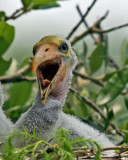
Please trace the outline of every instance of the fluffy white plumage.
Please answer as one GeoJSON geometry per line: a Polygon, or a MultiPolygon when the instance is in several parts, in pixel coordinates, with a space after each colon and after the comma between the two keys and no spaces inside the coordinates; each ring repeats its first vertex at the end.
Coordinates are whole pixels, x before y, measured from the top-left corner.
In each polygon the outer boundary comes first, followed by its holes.
{"type": "Polygon", "coordinates": [[[0,83],[0,140],[3,141],[7,136],[5,135],[9,134],[7,133],[12,131],[12,127],[13,125],[11,121],[7,118],[2,108],[2,107],[4,103],[4,99],[3,92],[1,84],[1,81],[0,83]]]}
{"type": "MultiPolygon", "coordinates": [[[[104,147],[113,146],[113,143],[109,140],[108,139],[105,134],[100,132],[96,129],[93,128],[87,124],[82,122],[77,118],[73,116],[65,114],[66,113],[61,112],[59,115],[59,117],[57,123],[57,128],[58,126],[69,130],[75,133],[74,134],[74,135],[82,137],[82,136],[86,138],[84,139],[88,139],[91,138],[91,139],[96,141],[97,142],[102,146],[104,147]]],[[[110,154],[114,153],[112,152],[114,151],[108,151],[104,153],[110,154]]]]}

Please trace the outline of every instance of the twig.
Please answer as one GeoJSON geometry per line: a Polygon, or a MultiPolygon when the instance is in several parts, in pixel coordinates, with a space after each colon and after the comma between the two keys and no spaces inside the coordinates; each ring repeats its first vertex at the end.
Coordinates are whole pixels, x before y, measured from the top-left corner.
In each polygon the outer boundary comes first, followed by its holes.
{"type": "Polygon", "coordinates": [[[102,148],[103,151],[110,150],[124,150],[124,149],[128,150],[128,147],[122,146],[114,146],[110,147],[106,147],[102,148]]]}
{"type": "MultiPolygon", "coordinates": [[[[89,159],[88,160],[90,159],[93,160],[95,159],[95,153],[90,152],[90,151],[88,152],[83,148],[79,149],[75,149],[73,150],[76,155],[77,155],[79,160],[89,159]]],[[[102,152],[101,155],[102,160],[111,160],[109,159],[114,160],[121,159],[123,158],[125,160],[124,158],[128,158],[128,156],[127,152],[123,152],[123,153],[108,155],[102,155],[102,152]]],[[[122,146],[113,146],[109,147],[101,148],[101,151],[114,150],[125,150],[123,149],[127,150],[128,148],[128,147],[122,146]]]]}
{"type": "Polygon", "coordinates": [[[90,26],[87,30],[75,37],[73,38],[75,39],[71,40],[71,44],[73,45],[74,44],[81,39],[91,33],[106,33],[117,30],[118,29],[128,26],[128,22],[127,24],[122,25],[108,29],[105,30],[99,29],[94,26],[96,24],[93,24],[91,28],[90,26]]]}
{"type": "MultiPolygon", "coordinates": [[[[25,66],[25,68],[22,68],[22,69],[18,71],[14,74],[10,76],[0,76],[0,81],[3,83],[20,82],[23,81],[35,82],[36,81],[36,77],[23,76],[23,73],[24,75],[28,66],[25,66]]],[[[76,70],[74,70],[73,74],[82,78],[82,79],[86,79],[91,81],[96,84],[100,86],[104,86],[103,82],[99,80],[95,79],[91,77],[80,73],[76,70]]]]}
{"type": "Polygon", "coordinates": [[[97,28],[97,25],[101,23],[101,21],[102,21],[107,17],[108,13],[108,11],[107,11],[104,16],[103,16],[99,19],[90,27],[85,31],[82,33],[78,35],[71,40],[71,44],[73,45],[74,44],[81,39],[91,33],[99,33],[97,34],[102,33],[108,33],[116,30],[124,27],[128,26],[128,23],[118,26],[114,27],[104,30],[97,28]]]}
{"type": "MultiPolygon", "coordinates": [[[[23,76],[23,74],[24,74],[30,70],[30,66],[28,65],[24,67],[15,73],[15,74],[7,76],[0,76],[0,81],[3,83],[17,82],[24,81],[35,82],[36,80],[36,78],[35,77],[23,76]]],[[[84,79],[87,79],[95,83],[96,84],[101,85],[99,86],[103,86],[103,82],[101,82],[101,81],[85,75],[80,73],[76,70],[75,69],[73,73],[75,74],[75,75],[80,77],[84,79]]]]}
{"type": "Polygon", "coordinates": [[[107,118],[104,114],[100,108],[91,101],[80,94],[79,91],[75,90],[77,89],[71,88],[70,87],[70,91],[77,94],[85,103],[86,101],[86,105],[87,104],[93,108],[94,110],[100,114],[102,118],[106,120],[107,118]]]}
{"type": "MultiPolygon", "coordinates": [[[[101,159],[104,160],[127,160],[128,156],[128,154],[121,155],[119,154],[115,154],[113,155],[101,155],[101,159]]],[[[78,157],[78,160],[94,160],[95,159],[95,155],[91,156],[86,156],[78,157]]]]}
{"type": "MultiPolygon", "coordinates": [[[[26,66],[17,71],[15,74],[7,76],[0,76],[0,81],[3,83],[18,82],[24,81],[35,82],[36,80],[36,78],[35,77],[23,76],[25,74],[29,71],[31,70],[31,65],[26,65],[26,66]]],[[[86,75],[80,73],[76,70],[75,69],[73,73],[75,74],[75,75],[80,77],[84,79],[87,79],[98,85],[102,86],[104,85],[102,81],[98,80],[86,75]]]]}
{"type": "Polygon", "coordinates": [[[91,81],[96,84],[100,86],[104,86],[103,82],[99,80],[93,78],[84,74],[79,73],[77,70],[75,70],[73,71],[74,75],[81,77],[82,79],[86,79],[91,81]]]}
{"type": "Polygon", "coordinates": [[[102,21],[107,17],[108,13],[108,10],[104,15],[95,22],[94,22],[92,26],[90,27],[85,31],[77,36],[72,39],[74,40],[71,40],[71,42],[72,46],[74,44],[81,39],[94,31],[92,30],[95,29],[98,24],[102,22],[100,21],[102,21]]]}
{"type": "MultiPolygon", "coordinates": [[[[91,36],[96,44],[99,44],[100,42],[100,40],[96,38],[94,34],[92,33],[90,33],[91,36]]],[[[76,8],[81,18],[83,17],[82,13],[80,9],[79,5],[77,5],[76,8]]],[[[86,27],[89,28],[89,26],[86,20],[84,19],[83,18],[83,22],[86,27]]]]}
{"type": "Polygon", "coordinates": [[[81,20],[77,23],[75,27],[74,26],[72,30],[67,37],[67,39],[69,39],[79,26],[83,21],[86,16],[87,16],[89,12],[92,8],[96,2],[98,0],[93,0],[93,1],[89,7],[88,8],[84,15],[82,16],[81,20]]]}
{"type": "Polygon", "coordinates": [[[31,82],[35,82],[36,80],[36,78],[35,77],[21,76],[2,76],[4,77],[0,77],[0,81],[5,84],[6,83],[11,83],[14,82],[12,83],[16,82],[27,81],[31,82]]]}
{"type": "Polygon", "coordinates": [[[25,13],[29,11],[30,11],[30,9],[20,8],[21,9],[17,9],[14,13],[11,14],[13,15],[3,17],[3,20],[6,21],[11,19],[15,19],[19,17],[25,13]]]}
{"type": "Polygon", "coordinates": [[[124,24],[117,26],[104,30],[96,28],[93,28],[93,32],[98,33],[106,33],[111,32],[115,30],[123,28],[128,26],[128,23],[124,24]]]}
{"type": "MultiPolygon", "coordinates": [[[[108,119],[107,118],[105,114],[104,116],[104,114],[100,108],[90,100],[82,96],[79,92],[80,91],[75,90],[74,88],[70,88],[70,91],[77,94],[85,103],[92,107],[95,111],[99,113],[104,120],[108,119]]],[[[123,135],[113,123],[111,123],[111,125],[116,131],[119,135],[123,136],[123,135]]]]}
{"type": "MultiPolygon", "coordinates": [[[[79,5],[76,5],[76,8],[81,18],[83,18],[83,15],[80,9],[79,5]]],[[[84,18],[83,21],[84,25],[88,28],[89,27],[88,24],[84,18]]]]}
{"type": "Polygon", "coordinates": [[[87,30],[80,34],[76,36],[70,41],[71,45],[73,45],[84,37],[91,33],[92,33],[92,28],[90,26],[87,30]]]}
{"type": "Polygon", "coordinates": [[[107,15],[108,17],[109,11],[107,10],[105,14],[102,16],[100,17],[102,18],[100,18],[95,22],[94,23],[92,26],[92,28],[97,28],[97,26],[99,26],[101,22],[105,19],[106,19],[107,15]]]}
{"type": "Polygon", "coordinates": [[[28,80],[29,79],[30,81],[30,78],[26,77],[25,79],[23,75],[22,77],[22,75],[30,71],[31,67],[31,65],[29,64],[19,70],[17,72],[10,76],[2,76],[0,77],[0,81],[3,83],[16,82],[17,82],[27,79],[28,80]]]}
{"type": "MultiPolygon", "coordinates": [[[[114,69],[119,69],[119,67],[114,61],[111,57],[108,57],[109,62],[110,66],[116,68],[114,69]]],[[[101,42],[98,38],[97,39],[93,33],[90,33],[91,36],[95,43],[95,44],[99,44],[101,42]]],[[[76,6],[78,12],[82,19],[82,15],[83,16],[81,11],[79,5],[76,6]]],[[[87,27],[88,30],[89,26],[86,20],[83,20],[84,25],[87,27]]],[[[102,33],[101,32],[101,34],[102,34],[102,33]]]]}
{"type": "Polygon", "coordinates": [[[111,57],[108,57],[109,63],[111,67],[113,67],[118,70],[119,68],[119,67],[111,57]]]}
{"type": "MultiPolygon", "coordinates": [[[[103,151],[112,150],[128,150],[128,147],[124,146],[112,146],[108,147],[104,147],[100,149],[103,151]]],[[[80,152],[85,151],[85,148],[80,148],[82,149],[74,149],[74,152],[80,152]]]]}

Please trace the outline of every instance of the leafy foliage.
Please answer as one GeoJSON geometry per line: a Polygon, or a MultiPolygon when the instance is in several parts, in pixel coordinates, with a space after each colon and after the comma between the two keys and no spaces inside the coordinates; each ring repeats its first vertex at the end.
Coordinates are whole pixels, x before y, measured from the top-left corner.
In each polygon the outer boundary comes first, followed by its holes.
{"type": "Polygon", "coordinates": [[[25,8],[28,9],[32,8],[33,9],[46,9],[54,7],[59,7],[59,4],[56,3],[57,0],[42,0],[44,1],[40,0],[21,0],[25,8]]]}
{"type": "Polygon", "coordinates": [[[0,55],[2,55],[8,48],[11,44],[14,38],[14,27],[10,25],[3,21],[1,21],[0,24],[0,45],[1,43],[0,48],[0,55]]]}
{"type": "Polygon", "coordinates": [[[128,77],[127,75],[128,71],[127,66],[125,67],[120,70],[119,70],[113,75],[112,76],[108,81],[107,83],[102,89],[98,98],[98,104],[102,105],[105,104],[106,104],[112,100],[114,100],[120,93],[121,95],[121,91],[125,88],[128,81],[128,77]]]}
{"type": "Polygon", "coordinates": [[[26,82],[20,82],[22,83],[17,83],[13,84],[10,91],[11,99],[10,103],[10,107],[15,106],[20,104],[22,106],[24,105],[30,96],[32,89],[32,83],[26,82]]]}
{"type": "Polygon", "coordinates": [[[5,60],[1,57],[0,58],[0,66],[1,64],[0,71],[0,75],[4,75],[5,73],[9,68],[11,64],[12,60],[7,61],[5,60]]]}
{"type": "Polygon", "coordinates": [[[39,156],[43,158],[41,159],[47,160],[47,158],[50,160],[52,160],[56,158],[62,160],[74,160],[76,156],[76,155],[73,150],[74,146],[76,146],[76,144],[80,144],[84,145],[85,152],[89,147],[91,147],[95,149],[93,150],[97,150],[98,154],[97,153],[96,157],[100,155],[101,149],[99,145],[96,142],[89,139],[85,140],[81,137],[74,140],[70,139],[71,134],[66,130],[64,129],[60,129],[56,130],[56,134],[53,134],[52,136],[52,140],[55,141],[55,145],[54,143],[53,145],[48,142],[44,140],[38,135],[36,135],[36,131],[34,128],[33,134],[29,134],[25,128],[23,126],[23,131],[20,131],[15,129],[15,132],[11,133],[7,140],[4,143],[1,147],[3,148],[2,154],[2,158],[6,159],[7,160],[13,159],[18,160],[24,160],[25,157],[29,157],[32,159],[36,158],[39,156]],[[16,139],[18,144],[19,144],[24,142],[25,144],[23,147],[19,148],[14,147],[13,143],[16,139]],[[50,147],[47,149],[45,148],[50,147]],[[43,152],[43,153],[41,152],[42,150],[43,152]]]}
{"type": "Polygon", "coordinates": [[[122,64],[124,65],[128,64],[128,40],[125,40],[122,45],[122,55],[121,53],[122,64]]]}
{"type": "Polygon", "coordinates": [[[0,22],[5,15],[5,12],[0,12],[0,22]]]}
{"type": "Polygon", "coordinates": [[[98,70],[101,66],[103,62],[105,56],[104,55],[104,46],[101,44],[100,43],[92,53],[90,57],[89,64],[91,74],[92,74],[98,70]]]}

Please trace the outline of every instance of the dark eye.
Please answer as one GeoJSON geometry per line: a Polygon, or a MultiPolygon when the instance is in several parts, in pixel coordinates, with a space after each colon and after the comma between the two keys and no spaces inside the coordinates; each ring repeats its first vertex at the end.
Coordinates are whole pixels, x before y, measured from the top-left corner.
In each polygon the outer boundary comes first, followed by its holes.
{"type": "Polygon", "coordinates": [[[59,48],[61,52],[66,53],[68,52],[68,46],[64,41],[60,46],[59,48]]]}
{"type": "Polygon", "coordinates": [[[33,54],[35,57],[36,51],[36,50],[33,46],[33,54]]]}

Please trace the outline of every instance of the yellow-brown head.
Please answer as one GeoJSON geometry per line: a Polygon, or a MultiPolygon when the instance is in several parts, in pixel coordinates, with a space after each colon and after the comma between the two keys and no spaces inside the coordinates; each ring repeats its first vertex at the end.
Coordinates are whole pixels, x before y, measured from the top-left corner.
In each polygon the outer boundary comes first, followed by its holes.
{"type": "Polygon", "coordinates": [[[42,104],[45,104],[47,97],[52,91],[56,89],[57,85],[65,78],[67,71],[71,70],[72,71],[76,65],[77,59],[68,41],[61,37],[55,35],[51,35],[43,38],[37,43],[35,44],[33,48],[33,52],[34,56],[32,64],[32,71],[34,72],[36,71],[38,82],[41,98],[42,104]]]}

